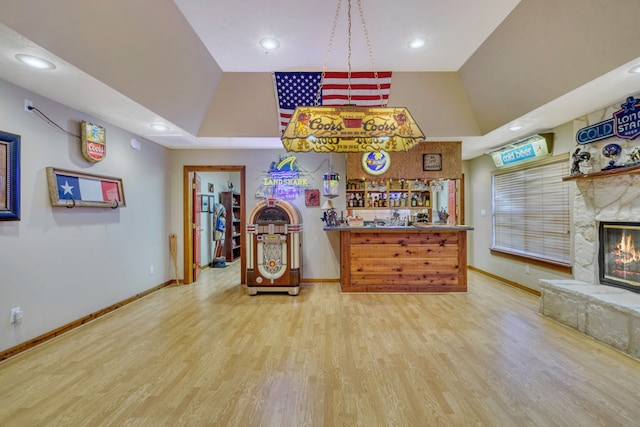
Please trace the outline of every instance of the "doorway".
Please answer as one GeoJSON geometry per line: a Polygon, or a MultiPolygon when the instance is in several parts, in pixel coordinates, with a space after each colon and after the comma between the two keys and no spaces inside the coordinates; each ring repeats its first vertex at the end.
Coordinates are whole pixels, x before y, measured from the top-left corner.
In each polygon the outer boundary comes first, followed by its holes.
{"type": "MultiPolygon", "coordinates": [[[[240,186],[239,191],[242,198],[245,199],[245,166],[195,166],[183,166],[183,233],[184,263],[183,267],[184,274],[183,283],[189,284],[194,282],[194,253],[193,248],[194,242],[193,231],[195,226],[193,218],[193,214],[194,210],[192,194],[192,184],[193,176],[197,173],[214,173],[218,172],[222,173],[237,172],[240,174],[240,186]]],[[[246,268],[245,249],[244,243],[240,249],[240,264],[241,283],[245,284],[244,273],[246,268]]],[[[240,241],[244,242],[246,238],[245,231],[245,209],[240,209],[240,241]]]]}

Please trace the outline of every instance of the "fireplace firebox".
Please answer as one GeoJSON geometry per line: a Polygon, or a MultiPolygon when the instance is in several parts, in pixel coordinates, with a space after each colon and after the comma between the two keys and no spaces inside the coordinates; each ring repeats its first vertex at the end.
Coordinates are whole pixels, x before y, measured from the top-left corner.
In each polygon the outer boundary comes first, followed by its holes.
{"type": "Polygon", "coordinates": [[[640,293],[640,223],[622,222],[600,222],[599,231],[599,272],[601,284],[619,287],[640,293]]]}

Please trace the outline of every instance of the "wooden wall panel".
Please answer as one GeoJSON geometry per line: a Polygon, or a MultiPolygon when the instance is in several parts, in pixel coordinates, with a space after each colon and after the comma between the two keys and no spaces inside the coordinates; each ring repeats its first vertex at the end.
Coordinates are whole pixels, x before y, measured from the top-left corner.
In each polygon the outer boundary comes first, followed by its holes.
{"type": "MultiPolygon", "coordinates": [[[[462,179],[461,142],[457,141],[451,142],[423,142],[413,148],[407,152],[398,152],[390,153],[391,159],[391,164],[387,172],[381,175],[378,175],[374,178],[391,179],[396,179],[405,178],[409,179],[418,178],[435,179],[439,178],[454,179],[462,179]],[[442,171],[423,171],[423,154],[442,154],[442,171]]],[[[347,178],[352,179],[372,179],[374,176],[366,173],[362,167],[361,162],[363,153],[347,153],[347,178]]]]}
{"type": "Polygon", "coordinates": [[[466,270],[466,252],[466,231],[412,230],[394,230],[346,231],[341,232],[342,240],[342,278],[342,290],[347,292],[466,292],[466,270]]]}

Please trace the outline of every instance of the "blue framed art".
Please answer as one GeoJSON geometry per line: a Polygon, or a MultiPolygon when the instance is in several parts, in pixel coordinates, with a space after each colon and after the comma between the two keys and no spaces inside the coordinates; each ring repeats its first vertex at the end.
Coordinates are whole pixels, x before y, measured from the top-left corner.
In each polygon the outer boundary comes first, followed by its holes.
{"type": "Polygon", "coordinates": [[[5,221],[20,221],[20,135],[0,131],[0,220],[5,221]]]}

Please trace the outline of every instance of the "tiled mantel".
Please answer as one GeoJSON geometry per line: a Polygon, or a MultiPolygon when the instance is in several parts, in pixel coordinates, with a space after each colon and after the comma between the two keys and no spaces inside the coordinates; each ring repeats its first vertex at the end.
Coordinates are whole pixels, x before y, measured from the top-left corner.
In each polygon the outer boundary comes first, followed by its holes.
{"type": "MultiPolygon", "coordinates": [[[[574,280],[540,280],[541,294],[539,309],[540,313],[623,352],[640,360],[640,294],[616,287],[601,285],[599,281],[598,260],[598,224],[603,221],[640,222],[640,165],[567,177],[563,180],[575,182],[573,206],[574,236],[574,280]]],[[[609,142],[605,140],[600,143],[591,144],[588,148],[593,158],[598,156],[601,146],[609,142]]]]}

